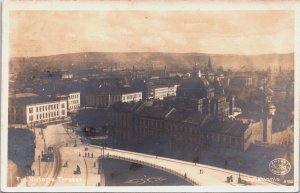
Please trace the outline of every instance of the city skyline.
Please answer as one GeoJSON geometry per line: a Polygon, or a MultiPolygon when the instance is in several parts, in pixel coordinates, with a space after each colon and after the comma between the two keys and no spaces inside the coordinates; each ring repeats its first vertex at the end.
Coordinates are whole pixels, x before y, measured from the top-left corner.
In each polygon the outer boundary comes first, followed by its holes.
{"type": "Polygon", "coordinates": [[[250,55],[274,53],[292,53],[294,45],[294,38],[292,38],[294,33],[294,11],[179,11],[100,11],[17,11],[10,14],[10,57],[29,57],[81,52],[164,52],[185,53],[192,52],[218,54],[231,54],[250,55]]]}

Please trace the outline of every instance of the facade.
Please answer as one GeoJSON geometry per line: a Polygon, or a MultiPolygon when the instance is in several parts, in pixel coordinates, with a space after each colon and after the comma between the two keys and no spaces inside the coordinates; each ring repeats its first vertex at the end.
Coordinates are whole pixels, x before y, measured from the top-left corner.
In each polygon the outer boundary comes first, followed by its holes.
{"type": "Polygon", "coordinates": [[[74,74],[70,72],[62,72],[61,74],[61,78],[64,79],[72,79],[74,76],[74,74]]]}
{"type": "Polygon", "coordinates": [[[56,97],[57,98],[65,100],[67,100],[67,107],[69,112],[76,111],[80,109],[80,92],[66,92],[68,93],[61,94],[57,94],[56,97]]]}
{"type": "Polygon", "coordinates": [[[68,113],[67,104],[67,100],[63,100],[54,98],[46,97],[42,97],[38,96],[34,97],[25,97],[19,98],[15,97],[8,100],[10,101],[9,108],[9,123],[18,123],[22,124],[39,123],[46,123],[55,121],[62,120],[67,117],[67,111],[68,113]]]}
{"type": "MultiPolygon", "coordinates": [[[[205,115],[200,112],[192,111],[181,111],[171,107],[165,107],[155,104],[147,104],[147,102],[142,102],[138,104],[131,104],[117,103],[111,106],[109,113],[110,126],[112,130],[112,134],[119,142],[124,141],[127,143],[137,143],[149,139],[160,141],[167,143],[171,151],[181,146],[190,146],[200,151],[207,149],[210,147],[234,149],[240,151],[246,151],[255,140],[253,133],[257,125],[230,120],[216,120],[210,115],[205,115]]],[[[262,133],[262,128],[259,129],[262,133]]]]}
{"type": "Polygon", "coordinates": [[[178,85],[173,85],[167,86],[169,85],[149,85],[147,91],[147,99],[163,100],[164,98],[169,97],[176,96],[177,86],[178,85]]]}
{"type": "Polygon", "coordinates": [[[70,93],[68,96],[68,101],[67,99],[68,105],[68,110],[71,111],[78,110],[80,107],[80,92],[76,92],[74,93],[70,93]]]}
{"type": "Polygon", "coordinates": [[[137,91],[130,89],[119,88],[116,88],[112,89],[103,89],[98,92],[89,94],[87,94],[86,99],[86,105],[91,107],[102,108],[107,108],[111,105],[118,102],[125,102],[123,103],[136,102],[142,100],[142,91],[137,91]]]}

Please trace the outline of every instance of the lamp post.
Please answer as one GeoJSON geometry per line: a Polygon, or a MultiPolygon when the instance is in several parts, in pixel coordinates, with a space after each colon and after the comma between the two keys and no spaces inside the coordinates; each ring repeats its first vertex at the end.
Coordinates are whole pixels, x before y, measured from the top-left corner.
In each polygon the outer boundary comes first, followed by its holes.
{"type": "Polygon", "coordinates": [[[38,155],[39,167],[39,177],[40,175],[40,155],[38,155]]]}
{"type": "Polygon", "coordinates": [[[239,172],[238,183],[241,183],[241,179],[240,175],[241,171],[241,161],[238,162],[239,168],[239,172]]]}

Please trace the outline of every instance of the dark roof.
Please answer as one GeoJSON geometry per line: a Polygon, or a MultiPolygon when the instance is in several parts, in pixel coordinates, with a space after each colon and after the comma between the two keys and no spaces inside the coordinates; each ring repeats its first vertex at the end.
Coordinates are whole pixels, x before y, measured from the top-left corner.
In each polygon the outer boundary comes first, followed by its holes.
{"type": "Polygon", "coordinates": [[[209,132],[217,133],[234,136],[242,137],[244,134],[244,133],[248,127],[249,124],[246,124],[240,121],[236,121],[228,120],[224,121],[218,120],[214,120],[216,121],[211,121],[205,125],[203,126],[204,131],[209,132]]]}
{"type": "Polygon", "coordinates": [[[65,90],[61,90],[55,94],[60,95],[68,95],[72,93],[80,93],[80,91],[75,91],[65,90]]]}
{"type": "Polygon", "coordinates": [[[258,121],[261,120],[262,117],[261,114],[257,113],[243,113],[241,114],[240,114],[235,118],[240,119],[245,119],[254,120],[258,121]]]}
{"type": "Polygon", "coordinates": [[[12,105],[21,105],[21,106],[33,104],[45,103],[50,102],[54,102],[58,101],[58,99],[50,97],[44,96],[32,96],[28,97],[14,97],[10,98],[10,99],[12,103],[12,105]]]}
{"type": "Polygon", "coordinates": [[[142,91],[136,88],[130,87],[101,87],[103,88],[94,89],[90,90],[88,94],[93,94],[97,95],[98,94],[109,94],[107,93],[114,94],[124,94],[129,93],[142,92],[142,91]]]}
{"type": "Polygon", "coordinates": [[[138,114],[141,116],[148,117],[164,119],[166,116],[172,109],[171,107],[166,108],[162,106],[161,107],[149,106],[144,106],[139,112],[138,114]]]}
{"type": "Polygon", "coordinates": [[[126,112],[133,112],[142,105],[143,105],[142,101],[138,101],[140,102],[132,103],[134,102],[128,103],[126,103],[118,102],[114,104],[112,104],[109,108],[109,110],[115,111],[126,112]]]}
{"type": "Polygon", "coordinates": [[[183,122],[190,116],[188,115],[192,112],[186,111],[179,111],[174,109],[167,118],[167,120],[169,120],[179,122],[183,122]]]}
{"type": "Polygon", "coordinates": [[[213,118],[209,115],[204,115],[200,112],[192,112],[194,113],[190,113],[188,117],[185,120],[186,123],[189,123],[198,125],[202,125],[206,123],[208,121],[212,119],[213,118]]]}

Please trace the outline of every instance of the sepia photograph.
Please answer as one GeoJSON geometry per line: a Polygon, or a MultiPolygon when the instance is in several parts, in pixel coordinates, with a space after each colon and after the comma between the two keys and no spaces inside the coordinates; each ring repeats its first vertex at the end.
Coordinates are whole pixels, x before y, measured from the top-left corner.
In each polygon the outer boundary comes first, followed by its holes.
{"type": "Polygon", "coordinates": [[[296,1],[274,4],[269,8],[263,4],[247,1],[242,4],[223,1],[224,9],[215,2],[202,3],[193,1],[181,1],[177,4],[163,1],[149,3],[133,1],[118,2],[92,1],[21,1],[12,0],[4,2],[1,100],[1,191],[77,191],[108,192],[124,190],[131,191],[214,191],[282,191],[291,192],[298,191],[299,181],[298,171],[299,141],[299,93],[296,89],[299,75],[296,59],[299,53],[298,14],[296,1]],[[225,5],[237,6],[234,10],[225,5]]]}

